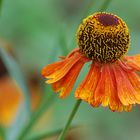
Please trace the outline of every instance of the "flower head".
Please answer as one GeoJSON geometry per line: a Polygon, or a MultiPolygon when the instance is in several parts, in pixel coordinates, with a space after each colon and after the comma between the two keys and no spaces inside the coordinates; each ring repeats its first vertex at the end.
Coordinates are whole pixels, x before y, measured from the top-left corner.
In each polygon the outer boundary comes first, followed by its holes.
{"type": "Polygon", "coordinates": [[[60,97],[62,98],[68,96],[84,64],[88,62],[92,62],[88,73],[85,78],[77,88],[75,92],[75,97],[83,100],[87,102],[94,107],[97,107],[101,105],[105,107],[108,106],[113,111],[130,111],[133,104],[140,104],[140,77],[135,73],[140,70],[140,55],[130,56],[125,56],[130,46],[130,37],[127,25],[125,23],[122,19],[115,15],[108,13],[96,13],[83,20],[78,29],[77,34],[77,40],[79,48],[77,48],[71,52],[63,59],[55,63],[48,65],[42,69],[42,75],[49,80],[45,81],[49,84],[51,84],[55,92],[60,92],[60,97]]]}
{"type": "Polygon", "coordinates": [[[83,20],[83,22],[79,27],[77,34],[77,38],[78,44],[81,50],[88,58],[101,63],[108,63],[113,62],[117,60],[123,56],[127,51],[129,47],[130,39],[128,30],[127,26],[123,21],[123,20],[116,16],[111,14],[105,13],[97,13],[95,14],[90,16],[83,20]]]}

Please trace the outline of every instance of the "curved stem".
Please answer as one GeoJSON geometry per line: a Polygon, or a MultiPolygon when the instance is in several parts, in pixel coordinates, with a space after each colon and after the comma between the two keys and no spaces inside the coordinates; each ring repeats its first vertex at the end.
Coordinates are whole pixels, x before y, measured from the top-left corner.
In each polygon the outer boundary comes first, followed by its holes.
{"type": "Polygon", "coordinates": [[[67,132],[74,117],[79,107],[82,100],[77,100],[77,102],[76,102],[72,111],[65,126],[60,135],[58,138],[58,140],[64,140],[65,137],[67,132]]]}

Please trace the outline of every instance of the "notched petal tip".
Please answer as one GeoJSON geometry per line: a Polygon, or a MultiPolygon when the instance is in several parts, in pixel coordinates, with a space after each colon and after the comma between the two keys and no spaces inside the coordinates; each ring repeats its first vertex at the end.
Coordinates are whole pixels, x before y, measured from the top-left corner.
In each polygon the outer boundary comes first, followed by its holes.
{"type": "Polygon", "coordinates": [[[127,105],[129,106],[125,106],[124,109],[126,112],[130,112],[132,109],[132,105],[127,105]]]}

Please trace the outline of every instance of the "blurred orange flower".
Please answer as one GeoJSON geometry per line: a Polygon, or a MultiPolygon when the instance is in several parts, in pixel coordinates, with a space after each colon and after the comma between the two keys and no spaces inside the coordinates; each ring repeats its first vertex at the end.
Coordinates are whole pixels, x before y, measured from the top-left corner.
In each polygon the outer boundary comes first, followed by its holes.
{"type": "Polygon", "coordinates": [[[130,45],[130,37],[127,25],[125,23],[122,19],[115,15],[108,13],[96,13],[83,20],[82,24],[79,27],[77,33],[77,40],[79,48],[74,50],[64,58],[58,62],[49,65],[43,68],[42,72],[42,76],[48,79],[45,83],[51,84],[55,92],[60,92],[60,97],[62,98],[68,96],[84,64],[88,62],[92,62],[89,72],[85,78],[76,90],[75,95],[76,98],[81,99],[87,102],[94,107],[97,107],[101,105],[105,107],[108,106],[113,111],[118,111],[120,112],[124,110],[129,112],[134,104],[140,104],[140,77],[135,73],[140,70],[140,55],[130,56],[124,56],[127,52],[130,45]]]}
{"type": "Polygon", "coordinates": [[[22,96],[20,95],[22,95],[20,90],[16,85],[13,80],[11,80],[8,76],[4,76],[0,78],[0,124],[4,126],[6,126],[10,125],[16,115],[16,113],[18,109],[19,105],[22,100],[22,96]]]}
{"type": "MultiPolygon", "coordinates": [[[[7,69],[4,64],[2,59],[0,57],[0,125],[4,126],[6,127],[10,125],[16,116],[17,111],[19,106],[22,101],[22,93],[21,91],[15,82],[8,76],[8,72],[7,69]]],[[[14,54],[10,44],[1,39],[0,40],[1,47],[2,45],[10,55],[14,56],[14,54]]]]}
{"type": "MultiPolygon", "coordinates": [[[[24,99],[23,94],[19,87],[18,87],[16,82],[9,76],[7,69],[1,58],[0,59],[0,125],[7,127],[12,123],[16,116],[16,114],[20,105],[23,101],[24,99]]],[[[31,95],[28,96],[31,96],[31,108],[33,112],[38,106],[40,102],[41,96],[41,90],[39,86],[39,81],[38,76],[37,74],[31,75],[31,73],[29,78],[28,76],[28,82],[29,88],[31,95]]],[[[12,48],[10,44],[1,39],[0,40],[1,47],[2,45],[6,51],[15,58],[16,58],[15,53],[14,53],[12,48]]]]}
{"type": "MultiPolygon", "coordinates": [[[[20,89],[14,81],[8,76],[5,75],[0,77],[0,124],[7,127],[8,126],[11,124],[16,116],[16,114],[20,105],[23,101],[24,100],[22,91],[20,89]]],[[[41,89],[40,89],[38,84],[33,82],[32,79],[29,79],[29,87],[31,95],[31,107],[32,111],[36,111],[35,110],[38,106],[40,102],[41,96],[41,89]]]]}

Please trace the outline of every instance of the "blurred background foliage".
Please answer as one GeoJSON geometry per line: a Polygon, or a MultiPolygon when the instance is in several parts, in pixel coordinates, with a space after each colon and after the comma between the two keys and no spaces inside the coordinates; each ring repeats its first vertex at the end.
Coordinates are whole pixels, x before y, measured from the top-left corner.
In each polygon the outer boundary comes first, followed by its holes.
{"type": "MultiPolygon", "coordinates": [[[[77,46],[75,37],[76,31],[83,18],[91,14],[100,10],[105,0],[56,0],[3,0],[2,3],[0,17],[0,95],[0,140],[51,140],[56,139],[58,135],[65,123],[75,102],[73,91],[68,98],[62,100],[58,98],[58,95],[54,94],[50,86],[44,84],[44,80],[40,74],[42,67],[54,61],[58,60],[58,56],[66,55],[71,50],[77,46]]],[[[134,108],[130,113],[113,113],[107,108],[93,108],[86,103],[83,102],[73,121],[73,125],[66,139],[69,140],[106,140],[110,139],[117,140],[139,140],[140,136],[139,129],[140,131],[140,107],[138,106],[134,108]]],[[[129,51],[130,55],[140,52],[140,7],[140,1],[138,0],[133,1],[123,0],[112,0],[106,10],[119,16],[126,22],[129,28],[131,36],[131,47],[129,51]]],[[[86,73],[88,64],[82,71],[75,86],[75,88],[82,79],[82,75],[86,73]]]]}

